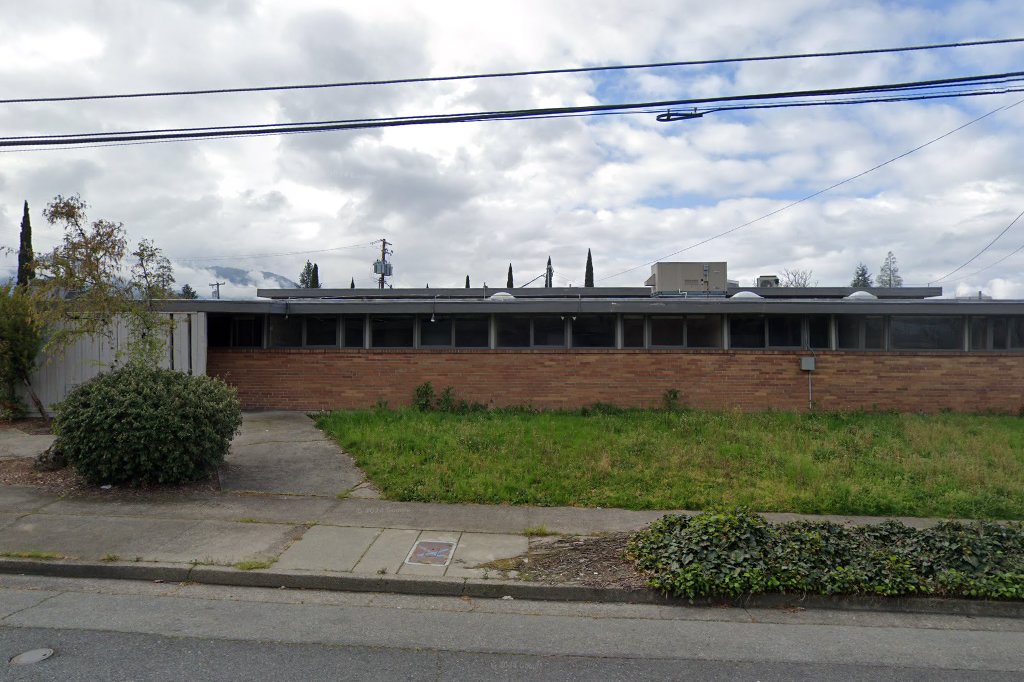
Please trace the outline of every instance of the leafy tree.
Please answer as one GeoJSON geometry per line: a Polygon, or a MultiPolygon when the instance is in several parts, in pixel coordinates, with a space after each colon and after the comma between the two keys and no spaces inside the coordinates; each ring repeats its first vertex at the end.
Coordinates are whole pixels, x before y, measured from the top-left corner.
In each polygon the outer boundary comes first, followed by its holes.
{"type": "Polygon", "coordinates": [[[780,278],[780,287],[808,287],[812,286],[813,270],[794,270],[784,269],[780,278]]]}
{"type": "Polygon", "coordinates": [[[17,284],[21,286],[26,286],[35,276],[35,270],[34,265],[35,257],[32,245],[32,237],[31,224],[29,210],[27,201],[25,201],[21,225],[20,242],[18,257],[17,284]]]}
{"type": "Polygon", "coordinates": [[[299,277],[299,284],[300,288],[312,288],[313,272],[313,265],[308,259],[299,277]]]}
{"type": "Polygon", "coordinates": [[[173,271],[170,262],[154,244],[151,240],[143,239],[131,254],[134,258],[131,270],[132,278],[130,282],[135,290],[134,294],[143,300],[150,302],[156,299],[174,297],[172,288],[174,281],[173,271]]]}
{"type": "Polygon", "coordinates": [[[45,416],[45,409],[31,387],[30,377],[42,344],[42,330],[34,314],[34,307],[27,288],[7,283],[0,286],[0,419],[23,416],[24,410],[18,395],[18,387],[25,387],[41,416],[45,416]]]}
{"type": "Polygon", "coordinates": [[[585,271],[585,276],[584,287],[594,287],[594,275],[591,251],[588,247],[588,252],[585,271]]]}
{"type": "Polygon", "coordinates": [[[514,288],[513,272],[511,262],[508,268],[506,288],[514,288]]]}
{"type": "Polygon", "coordinates": [[[310,282],[310,288],[321,288],[321,284],[319,278],[318,264],[314,263],[310,282]]]}
{"type": "Polygon", "coordinates": [[[470,278],[468,274],[466,275],[465,284],[465,288],[470,288],[470,278]]]}
{"type": "Polygon", "coordinates": [[[862,261],[856,268],[850,286],[857,288],[867,288],[872,287],[872,277],[869,272],[867,266],[862,261]]]}
{"type": "Polygon", "coordinates": [[[350,288],[353,289],[355,288],[354,277],[352,277],[350,283],[350,288]]]}
{"type": "Polygon", "coordinates": [[[199,298],[197,292],[187,283],[183,285],[180,294],[180,298],[185,299],[191,300],[195,300],[199,298]]]}
{"type": "Polygon", "coordinates": [[[877,285],[881,287],[902,287],[903,283],[903,279],[899,274],[897,260],[892,251],[889,251],[880,269],[877,279],[877,285]]]}
{"type": "Polygon", "coordinates": [[[124,224],[101,219],[88,223],[86,213],[87,204],[77,195],[66,197],[58,194],[42,213],[50,224],[62,225],[64,232],[62,242],[49,253],[39,257],[37,264],[42,277],[32,291],[37,319],[47,332],[46,352],[57,355],[82,336],[103,336],[112,340],[116,324],[124,322],[131,333],[124,352],[132,362],[156,365],[164,349],[164,333],[171,322],[153,310],[152,300],[170,296],[174,280],[169,261],[150,241],[144,240],[129,254],[124,224]],[[130,265],[125,262],[128,255],[134,257],[130,265]]]}

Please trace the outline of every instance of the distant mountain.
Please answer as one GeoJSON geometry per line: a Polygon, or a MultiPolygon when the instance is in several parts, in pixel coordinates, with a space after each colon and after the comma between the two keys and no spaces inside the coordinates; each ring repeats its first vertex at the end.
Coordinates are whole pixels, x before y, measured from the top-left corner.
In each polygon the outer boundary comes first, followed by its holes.
{"type": "Polygon", "coordinates": [[[298,283],[276,273],[265,271],[254,271],[231,267],[221,266],[211,266],[206,268],[218,278],[237,286],[248,286],[257,287],[264,283],[254,279],[254,275],[259,275],[265,280],[273,281],[279,288],[299,288],[298,283]]]}

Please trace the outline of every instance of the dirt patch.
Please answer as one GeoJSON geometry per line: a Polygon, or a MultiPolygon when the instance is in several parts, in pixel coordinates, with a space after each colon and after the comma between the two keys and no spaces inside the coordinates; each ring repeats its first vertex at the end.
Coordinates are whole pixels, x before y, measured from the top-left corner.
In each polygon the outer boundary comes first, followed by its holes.
{"type": "Polygon", "coordinates": [[[643,589],[647,587],[645,578],[625,556],[626,546],[632,533],[616,533],[594,537],[547,537],[531,539],[530,548],[526,557],[502,560],[483,566],[501,571],[517,571],[521,579],[543,583],[580,585],[590,587],[617,587],[629,589],[643,589]]]}
{"type": "Polygon", "coordinates": [[[37,417],[13,420],[0,420],[0,431],[5,430],[16,430],[31,435],[51,435],[52,419],[45,419],[37,417]]]}
{"type": "Polygon", "coordinates": [[[167,495],[179,496],[220,491],[219,476],[215,473],[206,479],[179,485],[128,487],[117,486],[105,489],[99,486],[88,484],[69,467],[55,471],[43,472],[33,470],[33,458],[24,458],[4,461],[0,461],[0,485],[12,485],[29,486],[42,489],[61,496],[86,497],[98,497],[128,500],[138,500],[167,495]]]}

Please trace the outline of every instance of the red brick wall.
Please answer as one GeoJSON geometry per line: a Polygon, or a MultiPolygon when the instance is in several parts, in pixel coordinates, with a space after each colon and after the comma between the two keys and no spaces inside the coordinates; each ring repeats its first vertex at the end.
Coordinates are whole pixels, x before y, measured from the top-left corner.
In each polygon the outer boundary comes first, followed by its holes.
{"type": "MultiPolygon", "coordinates": [[[[626,406],[658,406],[665,389],[678,388],[682,405],[715,408],[806,410],[808,406],[808,375],[799,369],[800,352],[785,351],[487,350],[285,350],[209,349],[207,372],[237,386],[244,408],[304,410],[369,407],[384,399],[391,407],[410,404],[414,387],[430,380],[437,391],[452,385],[458,398],[499,406],[528,404],[541,408],[573,408],[601,401],[626,406]]],[[[818,410],[888,409],[911,411],[1018,412],[1024,405],[1024,354],[904,353],[817,352],[817,371],[813,372],[813,397],[818,410]]]]}

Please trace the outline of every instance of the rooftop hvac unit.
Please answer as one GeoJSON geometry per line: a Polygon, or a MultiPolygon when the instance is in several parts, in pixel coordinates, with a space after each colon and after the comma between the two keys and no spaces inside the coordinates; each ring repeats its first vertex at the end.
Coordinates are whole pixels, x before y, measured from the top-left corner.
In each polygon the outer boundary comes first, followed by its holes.
{"type": "Polygon", "coordinates": [[[393,276],[393,267],[391,263],[389,263],[379,260],[375,261],[373,270],[374,274],[388,276],[393,276]]]}

